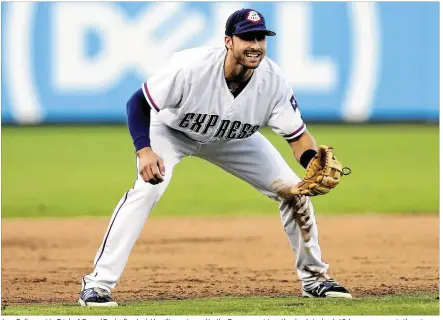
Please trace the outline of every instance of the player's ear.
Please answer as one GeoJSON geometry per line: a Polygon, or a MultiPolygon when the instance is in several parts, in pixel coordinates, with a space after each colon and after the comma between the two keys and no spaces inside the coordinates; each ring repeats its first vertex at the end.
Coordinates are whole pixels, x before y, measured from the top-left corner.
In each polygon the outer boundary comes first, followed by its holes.
{"type": "Polygon", "coordinates": [[[232,49],[232,37],[228,36],[225,36],[225,45],[227,49],[232,49]]]}

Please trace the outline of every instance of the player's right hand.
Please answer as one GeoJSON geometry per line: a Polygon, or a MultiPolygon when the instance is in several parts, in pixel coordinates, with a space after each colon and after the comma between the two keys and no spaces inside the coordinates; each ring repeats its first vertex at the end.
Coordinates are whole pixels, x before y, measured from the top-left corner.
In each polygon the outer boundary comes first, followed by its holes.
{"type": "Polygon", "coordinates": [[[147,147],[137,150],[137,155],[139,159],[139,173],[145,182],[155,185],[164,181],[165,169],[164,163],[163,159],[153,152],[151,148],[147,147]]]}

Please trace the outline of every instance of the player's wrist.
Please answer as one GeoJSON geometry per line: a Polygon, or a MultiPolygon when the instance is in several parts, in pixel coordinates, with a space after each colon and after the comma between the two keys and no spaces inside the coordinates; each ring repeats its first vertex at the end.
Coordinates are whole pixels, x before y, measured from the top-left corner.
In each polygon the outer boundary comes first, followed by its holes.
{"type": "Polygon", "coordinates": [[[148,155],[154,152],[152,151],[151,147],[147,146],[148,147],[144,147],[136,151],[137,156],[140,157],[144,155],[148,155]]]}
{"type": "Polygon", "coordinates": [[[134,140],[134,145],[136,152],[145,148],[150,148],[151,146],[151,144],[149,136],[142,136],[134,140]]]}
{"type": "Polygon", "coordinates": [[[313,149],[308,149],[304,151],[300,158],[300,164],[306,169],[310,161],[314,158],[317,153],[317,151],[313,149]]]}

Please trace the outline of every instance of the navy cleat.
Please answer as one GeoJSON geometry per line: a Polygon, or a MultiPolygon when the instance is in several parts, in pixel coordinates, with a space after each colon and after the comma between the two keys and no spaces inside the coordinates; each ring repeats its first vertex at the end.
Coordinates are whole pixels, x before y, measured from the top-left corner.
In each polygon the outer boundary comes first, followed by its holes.
{"type": "Polygon", "coordinates": [[[344,298],[351,299],[352,297],[348,290],[334,280],[330,279],[319,283],[317,286],[309,290],[302,288],[302,296],[312,298],[344,298]]]}
{"type": "Polygon", "coordinates": [[[85,289],[80,293],[80,297],[78,301],[80,306],[103,307],[108,307],[119,306],[115,301],[113,301],[108,291],[101,288],[96,287],[94,288],[85,289]]]}

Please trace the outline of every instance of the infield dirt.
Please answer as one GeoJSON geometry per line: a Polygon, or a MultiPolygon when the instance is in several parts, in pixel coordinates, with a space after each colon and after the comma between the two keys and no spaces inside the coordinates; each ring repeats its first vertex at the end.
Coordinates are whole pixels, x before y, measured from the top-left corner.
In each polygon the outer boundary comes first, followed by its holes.
{"type": "MultiPolygon", "coordinates": [[[[120,302],[159,299],[176,299],[224,296],[275,296],[300,295],[300,283],[297,279],[294,265],[295,259],[278,217],[254,218],[149,218],[133,250],[120,282],[112,292],[114,299],[120,302]]],[[[330,274],[357,296],[428,292],[439,292],[439,216],[354,216],[340,217],[318,217],[323,260],[330,264],[330,274]]],[[[76,303],[83,275],[92,271],[93,259],[106,231],[109,219],[97,218],[74,219],[2,220],[2,304],[51,303],[76,303]]]]}

